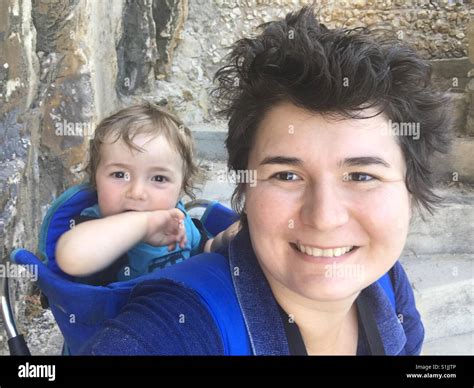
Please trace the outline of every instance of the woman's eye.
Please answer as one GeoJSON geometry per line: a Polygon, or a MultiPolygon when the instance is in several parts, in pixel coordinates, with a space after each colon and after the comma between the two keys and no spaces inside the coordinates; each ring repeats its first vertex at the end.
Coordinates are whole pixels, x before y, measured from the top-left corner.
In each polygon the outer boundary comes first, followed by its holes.
{"type": "Polygon", "coordinates": [[[161,183],[163,183],[167,181],[167,178],[165,176],[159,175],[157,175],[153,177],[152,180],[153,181],[161,183]]]}
{"type": "Polygon", "coordinates": [[[351,173],[347,174],[347,180],[358,182],[366,182],[371,181],[377,179],[371,175],[365,173],[353,172],[355,173],[351,173]]]}
{"type": "Polygon", "coordinates": [[[291,172],[280,172],[273,175],[272,178],[276,178],[277,180],[286,181],[293,181],[302,179],[295,173],[291,172]]]}

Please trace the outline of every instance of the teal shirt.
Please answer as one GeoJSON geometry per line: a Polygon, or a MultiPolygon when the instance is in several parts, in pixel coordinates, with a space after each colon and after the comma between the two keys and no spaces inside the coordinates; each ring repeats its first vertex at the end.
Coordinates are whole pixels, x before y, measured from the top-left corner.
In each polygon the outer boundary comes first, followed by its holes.
{"type": "MultiPolygon", "coordinates": [[[[184,206],[180,200],[175,207],[185,214],[184,224],[186,232],[187,242],[184,248],[177,246],[173,251],[169,251],[167,246],[154,246],[144,243],[140,243],[131,248],[127,253],[128,260],[128,264],[122,267],[117,274],[117,281],[126,281],[151,272],[155,270],[164,268],[182,261],[198,253],[201,240],[201,234],[185,210],[184,206]]],[[[83,216],[98,218],[103,218],[97,203],[96,205],[85,209],[80,213],[83,216]]]]}

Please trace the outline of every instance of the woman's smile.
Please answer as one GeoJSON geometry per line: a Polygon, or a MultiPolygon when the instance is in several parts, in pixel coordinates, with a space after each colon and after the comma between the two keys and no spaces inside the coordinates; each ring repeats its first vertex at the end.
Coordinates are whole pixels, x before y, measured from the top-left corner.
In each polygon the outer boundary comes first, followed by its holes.
{"type": "Polygon", "coordinates": [[[332,249],[324,249],[318,248],[313,246],[305,245],[298,243],[290,243],[291,248],[296,252],[297,256],[311,264],[322,265],[326,265],[334,263],[340,264],[346,262],[352,258],[354,253],[358,250],[359,246],[342,246],[332,249]]]}

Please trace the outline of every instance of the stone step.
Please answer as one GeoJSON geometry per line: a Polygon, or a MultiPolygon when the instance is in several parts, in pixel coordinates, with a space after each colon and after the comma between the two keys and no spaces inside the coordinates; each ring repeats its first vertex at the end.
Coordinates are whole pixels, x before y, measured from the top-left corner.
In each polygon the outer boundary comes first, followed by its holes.
{"type": "MultiPolygon", "coordinates": [[[[405,256],[400,260],[406,271],[414,290],[417,307],[422,317],[426,333],[425,342],[430,343],[444,338],[462,335],[474,331],[474,254],[439,254],[437,255],[405,256]]],[[[465,345],[472,348],[472,343],[465,345]]]]}
{"type": "Polygon", "coordinates": [[[451,336],[442,338],[428,342],[425,342],[422,349],[422,355],[474,355],[474,332],[470,332],[464,334],[451,336]]]}
{"type": "Polygon", "coordinates": [[[225,146],[225,140],[227,136],[227,127],[225,123],[211,124],[202,123],[188,125],[192,131],[196,149],[196,155],[198,159],[203,159],[211,161],[215,161],[226,162],[227,158],[227,152],[225,146]]]}
{"type": "Polygon", "coordinates": [[[470,183],[474,183],[474,163],[472,163],[472,156],[474,153],[474,137],[457,137],[452,140],[451,149],[447,154],[434,154],[433,163],[434,168],[433,173],[435,180],[439,182],[446,181],[452,181],[454,177],[461,182],[470,183]]]}
{"type": "MultiPolygon", "coordinates": [[[[227,206],[230,207],[230,199],[235,186],[235,182],[230,175],[227,175],[227,166],[225,162],[221,161],[202,160],[200,165],[205,171],[206,176],[204,183],[198,186],[199,191],[196,191],[196,197],[200,199],[214,200],[218,201],[227,206]]],[[[185,197],[185,202],[189,200],[189,198],[185,197]]]]}
{"type": "Polygon", "coordinates": [[[444,207],[438,209],[433,216],[426,214],[426,222],[416,215],[413,218],[407,242],[404,250],[405,254],[410,254],[421,255],[443,253],[450,253],[469,254],[474,255],[474,249],[472,245],[472,238],[474,227],[474,191],[468,187],[463,188],[449,187],[439,187],[435,192],[446,200],[444,202],[444,207]]]}

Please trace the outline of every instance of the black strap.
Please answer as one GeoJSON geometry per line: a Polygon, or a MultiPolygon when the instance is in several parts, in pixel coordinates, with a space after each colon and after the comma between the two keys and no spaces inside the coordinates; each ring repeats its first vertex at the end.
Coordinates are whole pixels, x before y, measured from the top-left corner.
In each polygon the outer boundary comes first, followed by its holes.
{"type": "Polygon", "coordinates": [[[284,311],[282,307],[278,304],[279,312],[284,326],[285,332],[287,338],[289,350],[290,355],[302,355],[307,356],[307,350],[297,324],[294,321],[290,322],[290,316],[284,311]]]}
{"type": "MultiPolygon", "coordinates": [[[[358,321],[360,326],[360,330],[363,330],[369,347],[370,355],[386,355],[373,312],[367,299],[361,296],[356,300],[358,311],[358,321]]],[[[299,329],[296,323],[290,323],[288,314],[278,305],[280,314],[284,327],[288,342],[290,355],[307,355],[307,351],[299,329]]]]}
{"type": "Polygon", "coordinates": [[[358,310],[359,320],[365,333],[369,347],[371,355],[386,355],[385,351],[376,322],[375,318],[370,305],[367,299],[362,296],[359,296],[356,301],[358,310]]]}
{"type": "Polygon", "coordinates": [[[206,231],[204,226],[200,220],[198,219],[192,218],[192,220],[194,224],[198,230],[201,236],[200,244],[199,245],[199,251],[200,253],[204,252],[204,248],[206,243],[209,239],[209,238],[206,231]]]}
{"type": "Polygon", "coordinates": [[[31,356],[30,350],[29,349],[23,336],[24,335],[18,335],[16,336],[11,338],[7,341],[9,349],[10,355],[19,356],[31,356]]]}

